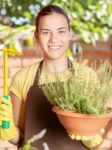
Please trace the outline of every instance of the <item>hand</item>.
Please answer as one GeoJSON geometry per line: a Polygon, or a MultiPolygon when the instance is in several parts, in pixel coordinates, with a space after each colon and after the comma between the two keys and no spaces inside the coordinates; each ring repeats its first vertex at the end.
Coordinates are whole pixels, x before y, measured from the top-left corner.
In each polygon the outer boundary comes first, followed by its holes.
{"type": "Polygon", "coordinates": [[[87,140],[81,140],[84,145],[89,148],[93,148],[100,144],[103,140],[101,136],[99,135],[95,135],[97,136],[94,136],[90,138],[87,140]]]}
{"type": "Polygon", "coordinates": [[[13,116],[12,107],[12,103],[10,98],[9,96],[8,100],[2,97],[1,99],[0,97],[0,139],[3,140],[10,140],[16,136],[16,128],[13,121],[13,116]],[[5,128],[2,127],[2,122],[5,120],[10,122],[10,127],[5,129],[5,128]]]}
{"type": "Polygon", "coordinates": [[[73,140],[77,140],[80,141],[78,140],[82,141],[82,142],[85,146],[89,148],[93,148],[100,144],[103,140],[102,138],[102,134],[106,131],[103,129],[101,129],[99,134],[98,134],[94,136],[89,137],[76,135],[69,135],[69,137],[73,140]]]}
{"type": "Polygon", "coordinates": [[[93,149],[91,150],[112,150],[112,130],[111,121],[110,123],[110,127],[107,129],[109,129],[104,136],[102,143],[100,145],[93,149]]]}

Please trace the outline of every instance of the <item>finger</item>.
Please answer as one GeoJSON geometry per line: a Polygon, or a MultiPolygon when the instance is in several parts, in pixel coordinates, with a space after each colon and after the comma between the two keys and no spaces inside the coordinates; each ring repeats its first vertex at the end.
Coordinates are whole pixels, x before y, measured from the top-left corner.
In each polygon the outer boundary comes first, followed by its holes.
{"type": "Polygon", "coordinates": [[[12,121],[12,118],[8,116],[9,117],[5,116],[0,116],[0,124],[3,124],[1,122],[5,121],[3,120],[8,121],[12,121]]]}
{"type": "Polygon", "coordinates": [[[5,104],[1,104],[0,107],[0,111],[4,111],[10,113],[12,113],[12,107],[10,107],[10,106],[5,104]]]}
{"type": "Polygon", "coordinates": [[[6,112],[2,113],[4,112],[0,112],[0,120],[4,120],[4,117],[6,119],[7,117],[8,120],[12,120],[13,118],[12,114],[6,112]]]}
{"type": "Polygon", "coordinates": [[[0,106],[1,109],[4,110],[8,110],[9,108],[9,106],[5,104],[2,103],[0,106]]]}
{"type": "Polygon", "coordinates": [[[11,123],[12,119],[13,118],[5,117],[1,116],[3,117],[0,118],[0,124],[3,124],[1,122],[6,121],[10,121],[11,123]]]}
{"type": "Polygon", "coordinates": [[[0,128],[2,125],[2,121],[0,119],[0,128]]]}
{"type": "Polygon", "coordinates": [[[12,105],[11,99],[7,99],[9,100],[3,98],[2,103],[9,105],[12,105]]]}
{"type": "Polygon", "coordinates": [[[11,113],[4,111],[0,111],[0,119],[2,116],[6,117],[4,116],[12,117],[12,113],[11,113]]]}
{"type": "Polygon", "coordinates": [[[3,120],[0,120],[0,124],[2,124],[3,121],[13,122],[12,121],[11,119],[6,117],[7,118],[0,118],[3,120]]]}
{"type": "MultiPolygon", "coordinates": [[[[4,117],[0,119],[0,122],[7,121],[11,122],[11,119],[6,117],[4,117]]],[[[1,124],[2,124],[2,123],[1,122],[1,124]]]]}
{"type": "Polygon", "coordinates": [[[0,104],[1,104],[3,100],[0,96],[0,104]]]}

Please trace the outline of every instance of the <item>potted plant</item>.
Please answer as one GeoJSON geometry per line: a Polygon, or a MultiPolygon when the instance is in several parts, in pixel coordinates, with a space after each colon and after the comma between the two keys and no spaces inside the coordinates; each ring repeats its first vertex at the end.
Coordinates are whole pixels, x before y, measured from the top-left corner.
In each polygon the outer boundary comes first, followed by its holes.
{"type": "MultiPolygon", "coordinates": [[[[104,131],[104,129],[112,117],[111,109],[108,108],[109,99],[110,99],[112,91],[112,76],[111,78],[112,72],[112,67],[110,66],[107,67],[106,63],[102,64],[101,64],[97,72],[98,72],[98,77],[99,83],[97,83],[96,88],[92,87],[92,83],[91,80],[87,80],[84,82],[82,82],[82,79],[78,78],[77,73],[80,69],[81,64],[79,64],[79,66],[77,70],[73,71],[69,71],[69,75],[65,81],[64,82],[60,82],[60,78],[56,75],[56,82],[51,84],[45,84],[41,86],[42,89],[48,99],[49,102],[53,105],[52,110],[56,113],[59,120],[66,130],[69,136],[73,139],[83,140],[87,140],[94,136],[101,136],[104,131]]],[[[95,71],[96,71],[96,67],[93,67],[95,71]]],[[[102,141],[100,140],[99,144],[102,141]]]]}

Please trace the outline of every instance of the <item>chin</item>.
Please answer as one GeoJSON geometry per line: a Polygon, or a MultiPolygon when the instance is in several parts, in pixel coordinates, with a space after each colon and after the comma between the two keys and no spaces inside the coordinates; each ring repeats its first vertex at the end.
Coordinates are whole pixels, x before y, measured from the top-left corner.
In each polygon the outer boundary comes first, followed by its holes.
{"type": "Polygon", "coordinates": [[[61,55],[55,56],[57,55],[49,57],[51,60],[57,60],[62,58],[63,60],[63,55],[61,55]]]}
{"type": "Polygon", "coordinates": [[[66,55],[67,57],[66,52],[61,52],[63,53],[58,52],[54,53],[56,52],[52,53],[47,53],[45,54],[45,58],[51,60],[57,60],[62,58],[62,59],[66,57],[66,55]]]}
{"type": "Polygon", "coordinates": [[[57,60],[61,58],[59,57],[50,57],[47,59],[52,60],[57,60]]]}

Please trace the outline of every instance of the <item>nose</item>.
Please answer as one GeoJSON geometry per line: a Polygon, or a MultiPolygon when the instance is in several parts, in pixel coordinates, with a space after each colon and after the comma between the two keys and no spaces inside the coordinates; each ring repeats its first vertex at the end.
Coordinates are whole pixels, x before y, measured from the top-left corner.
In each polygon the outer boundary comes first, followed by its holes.
{"type": "Polygon", "coordinates": [[[50,38],[50,42],[57,42],[58,38],[58,37],[57,33],[51,33],[50,38]]]}

